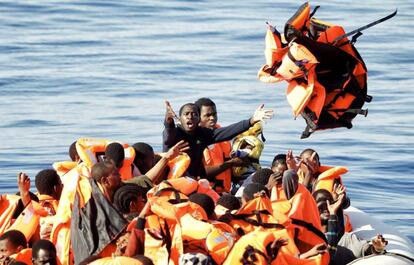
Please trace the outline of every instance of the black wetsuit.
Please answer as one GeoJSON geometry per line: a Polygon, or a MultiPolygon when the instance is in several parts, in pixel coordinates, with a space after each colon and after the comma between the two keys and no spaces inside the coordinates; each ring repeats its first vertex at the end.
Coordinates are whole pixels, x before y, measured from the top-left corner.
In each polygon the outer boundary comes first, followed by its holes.
{"type": "Polygon", "coordinates": [[[213,129],[198,127],[195,129],[194,133],[190,135],[180,126],[175,126],[174,122],[170,124],[164,121],[163,142],[163,151],[165,152],[179,141],[183,140],[188,143],[190,148],[187,152],[191,159],[191,162],[187,171],[187,175],[195,178],[196,177],[206,178],[206,172],[202,161],[204,149],[214,143],[226,141],[230,140],[239,134],[249,129],[250,127],[250,120],[244,120],[225,127],[213,129]]]}

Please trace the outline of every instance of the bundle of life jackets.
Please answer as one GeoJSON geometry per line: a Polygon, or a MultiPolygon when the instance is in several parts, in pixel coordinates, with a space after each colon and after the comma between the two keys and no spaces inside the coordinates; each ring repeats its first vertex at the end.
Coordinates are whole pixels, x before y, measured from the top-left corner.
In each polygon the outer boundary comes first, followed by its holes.
{"type": "Polygon", "coordinates": [[[275,27],[269,25],[266,35],[266,45],[265,52],[266,64],[259,70],[258,77],[262,82],[274,83],[285,80],[289,83],[286,94],[288,102],[292,109],[295,117],[301,115],[305,120],[307,125],[301,138],[307,138],[316,130],[331,129],[341,127],[352,128],[352,121],[358,113],[367,116],[367,110],[362,109],[365,102],[370,102],[373,98],[367,94],[367,69],[363,60],[354,46],[356,39],[361,33],[356,34],[351,40],[343,36],[345,33],[343,27],[312,18],[317,8],[311,13],[309,4],[305,3],[299,9],[286,23],[283,35],[278,32],[275,27]]]}

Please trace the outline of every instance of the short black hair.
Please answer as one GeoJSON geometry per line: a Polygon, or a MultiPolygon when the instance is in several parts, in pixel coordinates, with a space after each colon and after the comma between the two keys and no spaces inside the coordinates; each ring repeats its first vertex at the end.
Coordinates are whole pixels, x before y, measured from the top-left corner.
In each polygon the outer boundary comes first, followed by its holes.
{"type": "Polygon", "coordinates": [[[93,166],[91,170],[91,175],[94,180],[100,183],[101,183],[102,179],[109,176],[116,168],[114,163],[111,161],[101,161],[103,162],[99,162],[94,165],[93,166]]]}
{"type": "Polygon", "coordinates": [[[244,188],[243,193],[243,197],[247,202],[254,199],[255,197],[254,195],[259,192],[261,191],[265,191],[267,196],[270,197],[270,195],[268,189],[263,185],[259,183],[250,183],[244,188]]]}
{"type": "Polygon", "coordinates": [[[136,184],[130,183],[126,183],[117,189],[113,197],[113,203],[118,210],[123,214],[127,214],[130,213],[130,204],[132,201],[136,201],[139,197],[146,199],[146,193],[147,191],[142,187],[136,184]]]}
{"type": "Polygon", "coordinates": [[[277,154],[274,158],[271,165],[272,167],[276,167],[277,165],[282,164],[286,166],[287,168],[286,158],[286,154],[277,154]]]}
{"type": "Polygon", "coordinates": [[[142,160],[149,156],[154,156],[154,151],[151,145],[148,144],[143,142],[139,142],[132,145],[133,149],[134,148],[135,153],[134,164],[136,165],[141,172],[141,168],[138,167],[139,163],[137,162],[140,160],[142,160]]]}
{"type": "Polygon", "coordinates": [[[105,156],[107,160],[112,160],[117,168],[120,168],[125,158],[125,155],[124,148],[121,144],[117,142],[114,142],[107,145],[105,151],[105,156]]]}
{"type": "Polygon", "coordinates": [[[32,258],[34,259],[38,258],[38,254],[39,250],[43,250],[48,251],[53,253],[56,259],[56,249],[54,245],[51,241],[42,239],[35,242],[32,247],[32,258]]]}
{"type": "Polygon", "coordinates": [[[202,97],[204,98],[200,98],[194,103],[201,111],[202,106],[208,106],[215,107],[216,105],[210,98],[202,97]]]}
{"type": "Polygon", "coordinates": [[[35,185],[39,193],[40,194],[53,195],[54,191],[55,191],[55,187],[61,183],[60,177],[54,169],[44,169],[37,173],[35,177],[35,185]]]}
{"type": "Polygon", "coordinates": [[[183,105],[182,105],[179,110],[179,116],[183,115],[182,114],[183,109],[187,106],[194,107],[196,110],[199,116],[200,114],[200,109],[196,104],[192,103],[187,103],[183,105]]]}
{"type": "Polygon", "coordinates": [[[252,182],[255,183],[259,183],[263,185],[267,185],[268,182],[270,177],[273,173],[273,172],[271,169],[267,168],[260,168],[253,174],[252,178],[252,182]]]}
{"type": "Polygon", "coordinates": [[[331,203],[333,200],[332,194],[327,190],[325,189],[320,189],[316,191],[312,193],[312,195],[314,199],[317,204],[321,202],[326,202],[328,199],[331,203]]]}
{"type": "Polygon", "coordinates": [[[241,205],[241,203],[239,199],[235,196],[230,194],[224,194],[218,199],[217,204],[218,205],[220,205],[230,210],[236,210],[240,209],[241,205]]]}
{"type": "Polygon", "coordinates": [[[209,219],[214,214],[215,206],[214,200],[209,196],[205,194],[201,193],[194,193],[190,195],[188,199],[192,202],[197,204],[203,208],[207,215],[209,219]]]}
{"type": "Polygon", "coordinates": [[[69,150],[69,155],[72,161],[76,161],[79,156],[76,149],[76,142],[78,141],[75,141],[70,145],[69,150]]]}
{"type": "Polygon", "coordinates": [[[21,232],[17,230],[10,230],[1,235],[0,237],[0,241],[7,240],[16,248],[20,246],[27,248],[27,241],[25,235],[21,232]]]}

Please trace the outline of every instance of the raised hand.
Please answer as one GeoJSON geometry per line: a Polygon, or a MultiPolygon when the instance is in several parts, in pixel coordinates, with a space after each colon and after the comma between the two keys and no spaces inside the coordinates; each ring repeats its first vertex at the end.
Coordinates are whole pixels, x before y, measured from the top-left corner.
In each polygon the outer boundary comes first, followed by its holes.
{"type": "Polygon", "coordinates": [[[346,190],[346,189],[342,184],[336,183],[333,188],[333,199],[336,200],[338,199],[341,194],[345,194],[346,190]]]}
{"type": "Polygon", "coordinates": [[[329,200],[326,201],[328,210],[330,215],[336,215],[337,212],[342,203],[345,196],[345,195],[343,192],[333,204],[330,204],[329,200]]]}
{"type": "Polygon", "coordinates": [[[388,241],[380,234],[378,234],[374,239],[373,238],[371,242],[372,244],[373,249],[374,247],[374,252],[377,254],[383,253],[383,252],[385,248],[388,243],[388,241]]]}
{"type": "Polygon", "coordinates": [[[256,110],[250,120],[250,124],[253,125],[258,122],[267,120],[272,118],[274,114],[274,111],[270,109],[264,109],[264,104],[261,104],[256,110]]]}
{"type": "Polygon", "coordinates": [[[181,154],[186,151],[189,150],[190,147],[189,147],[188,143],[183,140],[181,140],[167,151],[165,155],[165,158],[169,159],[167,160],[174,158],[180,154],[181,154]]]}
{"type": "Polygon", "coordinates": [[[299,168],[302,163],[302,161],[301,159],[297,160],[295,158],[293,155],[293,154],[292,150],[288,150],[286,156],[286,161],[288,169],[291,169],[297,172],[299,168]]]}
{"type": "Polygon", "coordinates": [[[310,158],[305,158],[302,162],[306,167],[309,171],[312,176],[316,174],[317,172],[318,166],[317,162],[315,158],[317,153],[315,152],[313,152],[310,158]]]}
{"type": "Polygon", "coordinates": [[[178,119],[178,117],[171,106],[169,101],[166,100],[165,102],[166,110],[165,118],[166,122],[171,123],[175,120],[173,119],[178,119]]]}
{"type": "Polygon", "coordinates": [[[24,173],[20,172],[17,176],[18,187],[20,192],[21,199],[23,203],[24,207],[25,206],[30,203],[31,199],[29,194],[30,188],[30,179],[28,175],[24,173]]]}

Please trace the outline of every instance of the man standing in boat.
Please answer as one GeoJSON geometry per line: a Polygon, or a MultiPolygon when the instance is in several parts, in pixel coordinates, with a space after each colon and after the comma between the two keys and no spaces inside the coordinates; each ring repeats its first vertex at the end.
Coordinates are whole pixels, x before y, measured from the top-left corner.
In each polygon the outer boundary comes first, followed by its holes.
{"type": "Polygon", "coordinates": [[[167,151],[171,147],[178,142],[182,140],[188,143],[190,148],[187,152],[191,159],[190,165],[187,170],[188,175],[193,177],[208,178],[202,161],[204,149],[210,145],[216,143],[230,140],[239,134],[247,130],[257,122],[269,119],[273,116],[273,110],[265,109],[263,104],[256,109],[253,116],[249,119],[241,121],[225,127],[211,129],[205,128],[199,126],[200,118],[200,110],[194,103],[187,103],[182,106],[179,111],[179,118],[177,116],[168,101],[165,101],[166,111],[164,123],[163,140],[163,151],[167,151]],[[179,119],[180,125],[175,126],[174,118],[179,119]]]}

